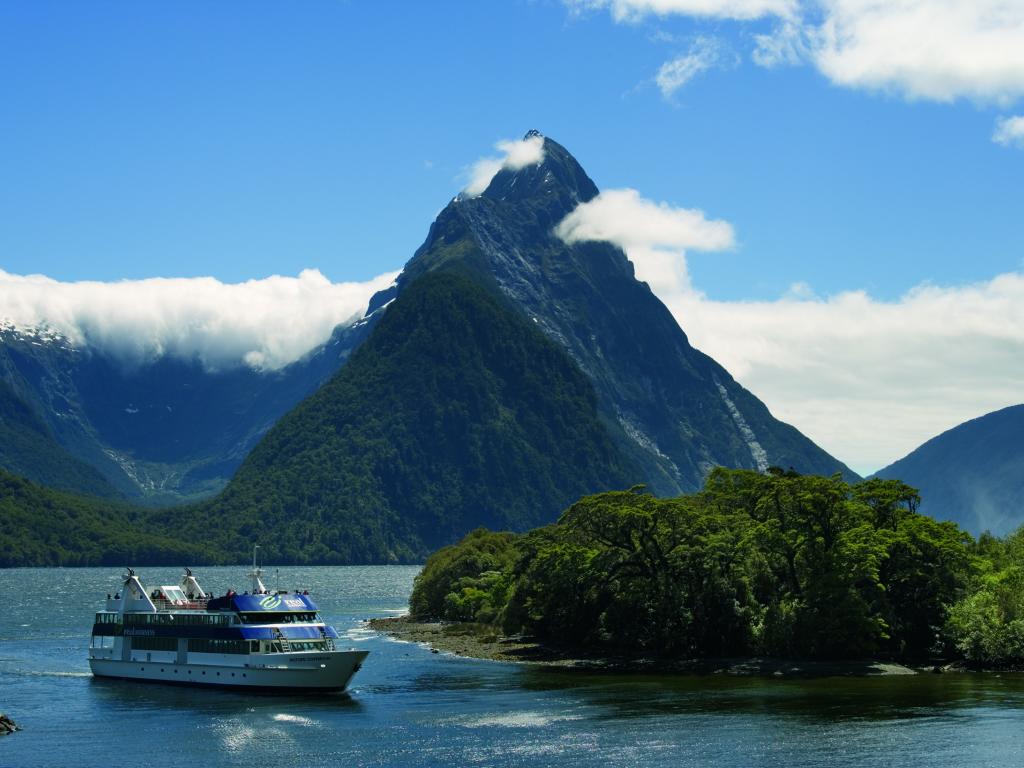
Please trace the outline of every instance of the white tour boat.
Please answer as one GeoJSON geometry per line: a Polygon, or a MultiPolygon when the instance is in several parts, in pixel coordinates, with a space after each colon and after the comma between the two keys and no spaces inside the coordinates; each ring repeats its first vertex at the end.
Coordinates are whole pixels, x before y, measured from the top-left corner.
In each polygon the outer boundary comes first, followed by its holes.
{"type": "Polygon", "coordinates": [[[322,620],[308,592],[268,591],[261,580],[262,571],[256,567],[254,559],[251,590],[242,595],[231,591],[217,598],[205,592],[187,567],[179,585],[159,587],[148,593],[132,569],[127,570],[121,590],[113,597],[108,596],[106,609],[96,614],[89,651],[90,668],[95,676],[235,688],[316,691],[343,691],[369,652],[337,649],[338,632],[322,620]]]}

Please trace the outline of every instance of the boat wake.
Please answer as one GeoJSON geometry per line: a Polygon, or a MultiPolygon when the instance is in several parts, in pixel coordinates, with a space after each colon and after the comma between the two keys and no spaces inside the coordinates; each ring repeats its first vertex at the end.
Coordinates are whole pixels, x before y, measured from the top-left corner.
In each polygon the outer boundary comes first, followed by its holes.
{"type": "Polygon", "coordinates": [[[91,672],[67,671],[31,670],[5,670],[4,674],[13,676],[28,677],[59,677],[82,678],[89,678],[93,676],[91,672]]]}
{"type": "Polygon", "coordinates": [[[452,724],[472,728],[494,727],[515,728],[532,728],[548,726],[556,722],[580,720],[583,716],[577,715],[553,714],[530,711],[520,712],[498,713],[470,719],[459,719],[448,721],[452,724]]]}

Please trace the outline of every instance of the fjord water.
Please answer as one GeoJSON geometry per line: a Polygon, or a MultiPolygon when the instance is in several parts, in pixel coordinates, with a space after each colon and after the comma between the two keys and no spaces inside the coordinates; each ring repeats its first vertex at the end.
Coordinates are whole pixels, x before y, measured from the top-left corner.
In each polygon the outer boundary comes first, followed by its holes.
{"type": "MultiPolygon", "coordinates": [[[[0,706],[25,728],[0,740],[0,766],[300,766],[557,765],[884,766],[1018,766],[1024,756],[1024,676],[943,674],[865,679],[782,680],[712,676],[671,678],[576,673],[457,658],[382,637],[364,628],[363,620],[404,611],[417,566],[282,568],[280,588],[309,588],[346,643],[372,652],[347,695],[273,696],[92,679],[85,658],[92,618],[106,593],[118,589],[117,569],[19,569],[4,571],[4,609],[0,614],[0,706]]],[[[219,592],[244,585],[242,568],[210,568],[200,571],[201,583],[219,592]]],[[[178,569],[138,569],[146,586],[177,583],[178,569]]]]}

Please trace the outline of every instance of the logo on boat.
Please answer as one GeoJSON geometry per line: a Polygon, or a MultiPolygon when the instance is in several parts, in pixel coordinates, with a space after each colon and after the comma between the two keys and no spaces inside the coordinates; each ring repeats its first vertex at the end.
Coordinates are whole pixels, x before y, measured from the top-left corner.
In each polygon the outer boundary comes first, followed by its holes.
{"type": "Polygon", "coordinates": [[[280,597],[276,595],[268,595],[260,600],[260,606],[266,610],[272,610],[278,608],[281,604],[282,601],[280,597]]]}

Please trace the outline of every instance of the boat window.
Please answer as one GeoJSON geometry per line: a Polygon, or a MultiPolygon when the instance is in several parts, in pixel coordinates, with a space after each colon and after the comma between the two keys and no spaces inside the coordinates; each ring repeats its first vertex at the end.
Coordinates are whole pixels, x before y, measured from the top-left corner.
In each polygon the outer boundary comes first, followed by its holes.
{"type": "Polygon", "coordinates": [[[303,641],[294,641],[290,642],[291,649],[295,651],[312,651],[321,650],[325,643],[321,640],[305,640],[303,641]]]}
{"type": "Polygon", "coordinates": [[[312,612],[254,612],[240,614],[242,623],[259,625],[266,624],[305,623],[316,621],[316,614],[312,612]]]}
{"type": "Polygon", "coordinates": [[[229,617],[225,615],[209,614],[197,612],[193,613],[184,611],[171,613],[151,613],[125,614],[125,623],[129,625],[165,625],[176,626],[191,625],[224,626],[228,625],[229,617]]]}
{"type": "Polygon", "coordinates": [[[132,647],[134,650],[165,651],[175,651],[177,648],[177,639],[164,637],[141,637],[137,636],[131,638],[132,647]]]}
{"type": "Polygon", "coordinates": [[[194,638],[188,640],[188,650],[192,652],[211,653],[244,654],[250,653],[251,648],[250,641],[238,640],[207,639],[203,638],[194,638]]]}
{"type": "Polygon", "coordinates": [[[186,602],[186,597],[183,591],[178,587],[161,587],[166,600],[173,602],[186,602]]]}

